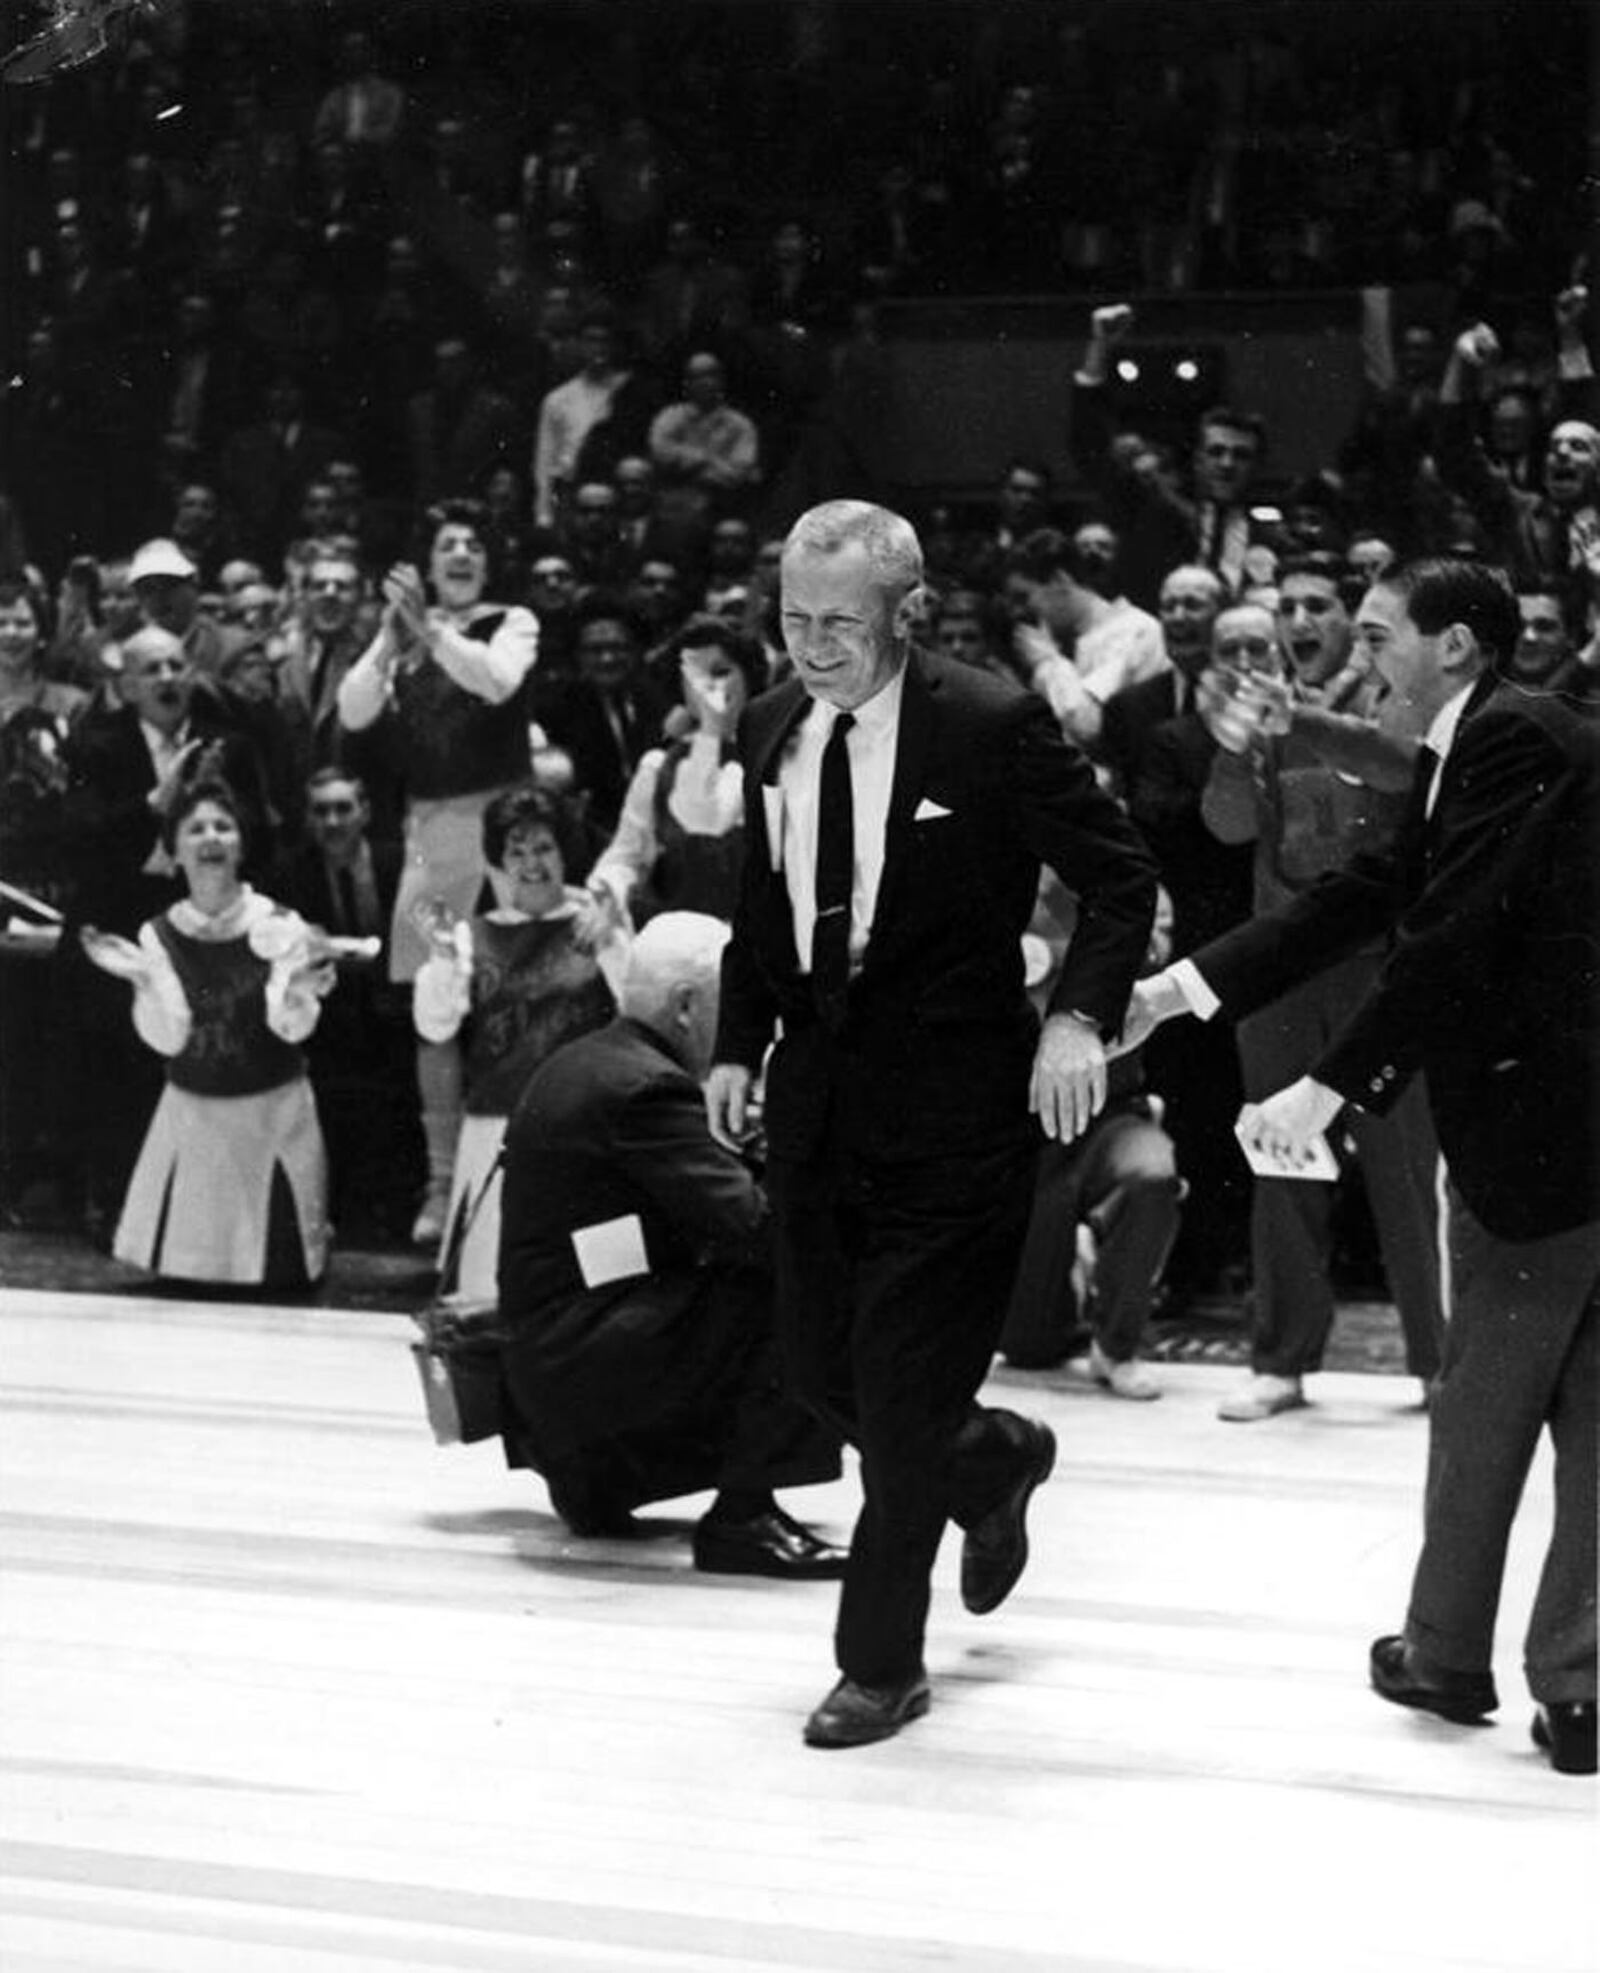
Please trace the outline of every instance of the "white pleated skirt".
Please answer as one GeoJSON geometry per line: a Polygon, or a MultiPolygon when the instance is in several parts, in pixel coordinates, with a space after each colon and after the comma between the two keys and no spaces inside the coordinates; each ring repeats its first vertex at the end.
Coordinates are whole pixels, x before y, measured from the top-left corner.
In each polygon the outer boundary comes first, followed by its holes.
{"type": "Polygon", "coordinates": [[[462,795],[432,799],[415,799],[408,805],[405,821],[405,860],[395,900],[389,951],[389,976],[392,983],[411,983],[431,949],[424,922],[436,912],[446,924],[474,915],[485,880],[495,883],[482,851],[482,819],[486,807],[503,790],[491,788],[462,795]]]}
{"type": "Polygon", "coordinates": [[[200,1096],[168,1084],[156,1108],[128,1189],[112,1248],[117,1258],[159,1276],[204,1282],[269,1286],[294,1285],[302,1269],[304,1280],[316,1281],[326,1268],[329,1241],[326,1154],[309,1081],[303,1077],[267,1091],[238,1097],[200,1096]],[[286,1239],[281,1223],[277,1253],[269,1245],[276,1175],[281,1174],[286,1186],[277,1188],[281,1213],[288,1198],[294,1223],[286,1239]]]}

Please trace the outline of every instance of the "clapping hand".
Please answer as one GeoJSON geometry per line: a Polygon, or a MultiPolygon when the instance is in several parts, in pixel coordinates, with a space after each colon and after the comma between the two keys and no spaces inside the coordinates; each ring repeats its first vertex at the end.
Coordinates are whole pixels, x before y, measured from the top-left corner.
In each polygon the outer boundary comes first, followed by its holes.
{"type": "Polygon", "coordinates": [[[1569,550],[1575,566],[1582,568],[1592,588],[1600,584],[1600,523],[1588,509],[1574,516],[1569,525],[1569,550]]]}
{"type": "Polygon", "coordinates": [[[738,720],[727,676],[714,676],[701,667],[685,659],[679,666],[684,700],[699,730],[720,738],[729,738],[738,720]]]}
{"type": "Polygon", "coordinates": [[[413,924],[427,945],[430,955],[437,958],[452,959],[457,956],[461,943],[460,933],[466,931],[465,924],[443,898],[417,899],[411,907],[410,915],[413,924]]]}
{"type": "Polygon", "coordinates": [[[573,946],[581,953],[592,955],[622,928],[624,920],[622,909],[608,887],[600,887],[587,891],[575,907],[572,922],[573,946]]]}
{"type": "Polygon", "coordinates": [[[385,607],[385,621],[397,643],[403,646],[425,642],[427,632],[427,612],[426,599],[421,576],[411,563],[397,563],[388,571],[381,584],[385,607]]]}
{"type": "Polygon", "coordinates": [[[1288,732],[1291,715],[1291,701],[1287,682],[1268,673],[1253,671],[1240,672],[1213,665],[1202,674],[1196,692],[1196,708],[1211,735],[1225,752],[1242,755],[1272,735],[1288,732]]]}
{"type": "Polygon", "coordinates": [[[97,968],[111,975],[138,985],[148,976],[149,962],[138,945],[125,937],[101,931],[86,924],[79,931],[80,944],[86,955],[97,968]]]}
{"type": "Polygon", "coordinates": [[[155,785],[147,797],[149,807],[158,814],[165,815],[170,811],[179,794],[189,781],[191,763],[205,742],[197,736],[184,743],[161,770],[155,785]]]}

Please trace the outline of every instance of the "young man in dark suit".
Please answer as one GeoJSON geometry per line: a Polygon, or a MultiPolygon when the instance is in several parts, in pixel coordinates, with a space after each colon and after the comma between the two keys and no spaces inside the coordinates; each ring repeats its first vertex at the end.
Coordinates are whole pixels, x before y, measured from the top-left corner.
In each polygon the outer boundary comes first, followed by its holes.
{"type": "Polygon", "coordinates": [[[342,1238],[403,1239],[412,1219],[425,1173],[421,1125],[413,1059],[415,1045],[409,989],[387,983],[386,947],[404,854],[399,842],[371,835],[372,809],[364,782],[348,769],[329,765],[314,771],[305,790],[305,843],[280,860],[270,894],[334,936],[372,939],[379,949],[372,960],[346,956],[306,1050],[329,1157],[330,1214],[342,1238]]]}
{"type": "Polygon", "coordinates": [[[1520,629],[1515,594],[1497,569],[1460,560],[1418,562],[1378,581],[1361,604],[1356,635],[1389,685],[1427,725],[1407,817],[1391,849],[1356,859],[1281,908],[1207,945],[1140,989],[1130,1039],[1176,1013],[1246,1015],[1386,931],[1389,947],[1376,981],[1308,1075],[1242,1113],[1247,1137],[1272,1155],[1299,1160],[1346,1103],[1384,1115],[1413,1075],[1423,1075],[1449,1179],[1450,1294],[1443,1363],[1432,1399],[1424,1537],[1403,1632],[1372,1645],[1371,1681],[1382,1697],[1466,1723],[1496,1709],[1491,1657],[1507,1540],[1542,1429],[1548,1425],[1555,1450],[1555,1524],[1526,1638],[1525,1667],[1536,1704],[1535,1737],[1563,1772],[1595,1771],[1597,1329],[1600,1325],[1600,971],[1595,846],[1600,840],[1600,732],[1586,710],[1506,676],[1520,629]]]}
{"type": "Polygon", "coordinates": [[[832,1748],[882,1739],[928,1708],[923,1646],[932,1566],[947,1520],[963,1527],[962,1600],[976,1614],[998,1607],[1026,1564],[1025,1507],[1054,1461],[1048,1428],[975,1401],[1000,1333],[1028,1215],[1039,1130],[1063,1142],[1082,1132],[1105,1100],[1104,1040],[1118,1031],[1154,916],[1154,872],[1136,834],[1038,698],[970,668],[912,650],[922,593],[921,545],[902,517],[866,503],[839,500],[808,511],[789,533],[782,561],[782,626],[796,675],[751,704],[742,725],[747,841],[743,892],[723,964],[722,1015],[706,1101],[714,1135],[735,1146],[750,1127],[754,1080],[781,1024],[765,1082],[768,1179],[776,1217],[779,1328],[796,1391],[861,1452],[864,1499],[843,1587],[836,1637],[840,1681],[807,1721],[807,1742],[832,1748]],[[1021,945],[1044,861],[1080,899],[1080,928],[1041,1029],[1026,999],[1021,945]]]}

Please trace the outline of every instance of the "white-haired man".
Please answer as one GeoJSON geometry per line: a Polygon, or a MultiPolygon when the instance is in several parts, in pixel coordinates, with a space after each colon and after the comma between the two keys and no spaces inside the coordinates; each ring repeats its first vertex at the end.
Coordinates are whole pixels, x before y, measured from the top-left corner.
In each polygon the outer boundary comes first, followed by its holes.
{"type": "Polygon", "coordinates": [[[711,1140],[700,1090],[717,1018],[719,963],[728,928],[702,913],[667,912],[650,921],[632,947],[614,1022],[559,1049],[532,1078],[508,1127],[499,1278],[506,1397],[513,1416],[504,1438],[509,1462],[541,1471],[557,1511],[577,1535],[626,1534],[635,1505],[712,1488],[716,1497],[694,1532],[694,1563],[702,1571],[810,1579],[840,1575],[845,1556],[780,1509],[771,1489],[833,1480],[840,1471],[838,1440],[782,1391],[774,1333],[768,1205],[746,1162],[711,1140]]]}
{"type": "Polygon", "coordinates": [[[768,1181],[776,1218],[779,1333],[799,1394],[861,1450],[864,1500],[845,1577],[835,1644],[841,1679],[806,1723],[808,1744],[836,1748],[884,1738],[928,1708],[922,1655],[933,1560],[947,1521],[963,1527],[962,1600],[977,1615],[1001,1604],[1027,1562],[1026,1506],[1053,1463],[1055,1440],[1044,1425],[975,1401],[998,1341],[1028,1217],[1041,1129],[1060,1142],[1079,1136],[1106,1100],[1104,1038],[1117,1033],[1153,920],[1156,880],[1139,838],[1040,698],[972,668],[911,649],[923,599],[921,544],[904,518],[868,503],[836,500],[802,514],[787,538],[781,566],[782,630],[795,675],[751,704],[741,725],[747,838],[741,899],[723,963],[722,1015],[707,1099],[713,1130],[726,1145],[742,1139],[754,1077],[781,1025],[767,1075],[768,1181]],[[1079,930],[1040,1025],[1026,997],[1021,949],[1043,863],[1079,898],[1079,930]]]}

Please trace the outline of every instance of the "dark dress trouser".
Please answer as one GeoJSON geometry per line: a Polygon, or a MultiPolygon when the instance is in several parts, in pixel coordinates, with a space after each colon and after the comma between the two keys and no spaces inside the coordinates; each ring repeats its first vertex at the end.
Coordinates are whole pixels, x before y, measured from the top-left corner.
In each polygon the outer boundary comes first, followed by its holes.
{"type": "Polygon", "coordinates": [[[992,1507],[1015,1477],[1024,1424],[1016,1414],[975,1404],[997,1344],[1027,1223],[1036,1155],[1035,1125],[992,1147],[900,1162],[861,1156],[834,1134],[803,1162],[773,1157],[766,1174],[776,1216],[779,1337],[795,1392],[859,1450],[864,1497],[841,1595],[835,1640],[838,1668],[860,1684],[899,1683],[920,1670],[933,1564],[947,1519],[966,1527],[992,1507]]]}
{"type": "MultiPolygon", "coordinates": [[[[1387,1278],[1404,1334],[1408,1370],[1426,1382],[1438,1370],[1443,1324],[1439,1278],[1436,1179],[1438,1152],[1422,1076],[1417,1076],[1388,1114],[1380,1117],[1353,1108],[1348,1114],[1387,1278]]],[[[1330,1271],[1334,1184],[1256,1177],[1252,1188],[1251,1235],[1254,1294],[1252,1364],[1255,1371],[1293,1378],[1319,1369],[1336,1313],[1330,1271]]],[[[1378,976],[1379,958],[1370,953],[1355,956],[1302,983],[1238,1024],[1236,1031],[1246,1099],[1258,1102],[1295,1081],[1320,1054],[1378,976]]]]}
{"type": "Polygon", "coordinates": [[[1600,1221],[1529,1242],[1506,1242],[1487,1234],[1452,1189],[1450,1196],[1451,1313],[1431,1411],[1423,1544],[1411,1591],[1405,1636],[1427,1662],[1474,1673],[1489,1669],[1507,1548],[1516,1511],[1543,1429],[1549,1427],[1554,1451],[1555,1520],[1526,1637],[1525,1660],[1529,1688],[1539,1702],[1593,1701],[1596,1695],[1597,1414],[1600,1410],[1600,1221]]]}

